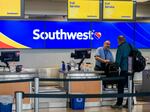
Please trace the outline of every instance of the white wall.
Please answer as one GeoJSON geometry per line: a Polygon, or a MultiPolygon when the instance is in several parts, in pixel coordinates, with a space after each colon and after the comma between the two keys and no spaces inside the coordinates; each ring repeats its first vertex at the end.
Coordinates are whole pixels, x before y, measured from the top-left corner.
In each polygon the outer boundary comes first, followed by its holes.
{"type": "MultiPolygon", "coordinates": [[[[26,68],[35,68],[52,67],[61,67],[61,61],[65,61],[67,63],[71,60],[73,60],[70,57],[70,53],[74,51],[73,49],[47,49],[43,50],[45,49],[41,50],[20,50],[21,52],[20,62],[19,63],[17,62],[16,64],[20,64],[24,66],[26,68]]],[[[93,48],[92,53],[91,59],[86,59],[85,62],[91,62],[94,68],[95,60],[94,61],[95,48],[94,50],[93,48]]],[[[150,49],[143,49],[141,50],[144,56],[148,58],[149,58],[149,63],[150,61],[150,49]]],[[[142,80],[142,73],[139,73],[135,75],[135,80],[142,80]]],[[[113,49],[111,50],[115,58],[116,50],[117,49],[113,49]]],[[[76,62],[78,62],[81,60],[76,60],[76,62]]],[[[0,64],[2,64],[1,62],[0,64]]]]}
{"type": "MultiPolygon", "coordinates": [[[[21,51],[22,53],[21,63],[25,64],[24,65],[24,66],[31,67],[47,67],[51,66],[49,67],[56,66],[61,66],[61,61],[65,61],[67,64],[70,60],[74,60],[71,58],[70,59],[71,52],[74,52],[74,49],[50,49],[52,50],[48,49],[50,50],[25,50],[21,51]],[[30,61],[25,61],[28,59],[30,61]],[[35,62],[31,64],[30,62],[35,62]]],[[[94,56],[95,50],[92,50],[92,52],[91,59],[86,59],[85,62],[90,62],[94,64],[95,63],[94,56]]],[[[81,60],[77,60],[78,63],[81,60]]],[[[112,53],[115,53],[115,50],[113,50],[114,52],[112,53]]]]}
{"type": "MultiPolygon", "coordinates": [[[[16,64],[21,64],[25,67],[34,68],[53,67],[60,67],[61,65],[61,61],[65,61],[67,63],[71,60],[73,60],[70,57],[70,53],[74,51],[73,49],[51,49],[47,50],[21,50],[21,58],[19,63],[16,64]]],[[[95,48],[94,50],[93,48],[92,53],[91,59],[86,59],[85,62],[91,62],[94,68],[95,60],[94,61],[95,48]]],[[[141,50],[144,56],[150,59],[150,49],[143,49],[141,50]]],[[[135,76],[135,80],[142,80],[142,73],[137,73],[135,76]]],[[[115,58],[116,50],[117,49],[112,49],[112,52],[115,58]]],[[[75,60],[78,62],[81,60],[75,60]]]]}
{"type": "MultiPolygon", "coordinates": [[[[61,65],[61,61],[70,62],[68,61],[73,60],[70,57],[71,52],[75,51],[73,50],[75,49],[48,49],[42,50],[43,49],[39,50],[19,50],[21,51],[21,55],[20,62],[16,64],[21,64],[25,66],[23,67],[32,67],[36,68],[45,67],[54,67],[59,66],[61,65]]],[[[143,54],[145,57],[149,57],[150,60],[150,49],[144,49],[142,50],[141,50],[143,54]]],[[[91,59],[87,60],[84,61],[89,62],[90,62],[94,64],[95,62],[94,58],[95,48],[94,50],[93,48],[92,53],[91,59]]],[[[111,50],[115,58],[116,50],[117,49],[113,49],[111,50]]],[[[79,61],[78,59],[77,61],[79,61]]]]}
{"type": "MultiPolygon", "coordinates": [[[[29,50],[25,49],[27,50],[20,50],[21,54],[20,58],[20,62],[16,64],[21,64],[25,67],[39,68],[42,67],[60,67],[61,65],[61,61],[65,61],[67,63],[71,60],[73,59],[70,58],[71,52],[74,52],[74,49],[43,49],[33,50],[29,50]]],[[[90,60],[84,60],[92,63],[94,63],[94,59],[93,57],[95,50],[92,50],[92,55],[90,60]]],[[[79,61],[78,59],[77,61],[79,61]]]]}

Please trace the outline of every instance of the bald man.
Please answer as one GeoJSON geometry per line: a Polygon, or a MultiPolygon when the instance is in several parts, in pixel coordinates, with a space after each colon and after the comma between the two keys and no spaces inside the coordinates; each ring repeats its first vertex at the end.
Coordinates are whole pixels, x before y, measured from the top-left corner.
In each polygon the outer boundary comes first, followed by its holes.
{"type": "Polygon", "coordinates": [[[106,40],[108,41],[105,41],[103,47],[101,47],[97,48],[95,56],[95,59],[96,61],[94,70],[97,71],[103,71],[105,69],[105,65],[110,62],[114,62],[114,59],[112,54],[110,50],[110,45],[111,45],[110,41],[106,40]]]}

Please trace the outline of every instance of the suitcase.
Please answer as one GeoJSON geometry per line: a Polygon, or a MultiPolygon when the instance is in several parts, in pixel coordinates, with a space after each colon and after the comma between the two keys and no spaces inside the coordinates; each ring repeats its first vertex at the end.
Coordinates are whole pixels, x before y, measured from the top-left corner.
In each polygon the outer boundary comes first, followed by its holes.
{"type": "MultiPolygon", "coordinates": [[[[106,65],[105,69],[105,73],[106,77],[110,77],[108,78],[113,77],[118,77],[119,75],[119,68],[116,63],[110,63],[106,65]]],[[[105,84],[108,85],[109,84],[110,85],[117,84],[117,81],[112,81],[114,80],[110,81],[104,81],[104,85],[106,88],[105,84]]]]}
{"type": "MultiPolygon", "coordinates": [[[[145,69],[142,73],[143,78],[142,79],[142,92],[150,92],[150,85],[149,87],[150,83],[150,69],[146,70],[145,69]]],[[[150,95],[149,97],[143,97],[144,102],[145,101],[148,101],[149,103],[150,99],[150,95]]]]}

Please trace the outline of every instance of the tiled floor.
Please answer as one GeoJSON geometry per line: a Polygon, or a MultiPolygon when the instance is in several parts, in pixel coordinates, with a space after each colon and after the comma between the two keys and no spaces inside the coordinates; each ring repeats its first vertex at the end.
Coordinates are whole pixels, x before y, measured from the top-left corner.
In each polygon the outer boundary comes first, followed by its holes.
{"type": "MultiPolygon", "coordinates": [[[[84,110],[74,110],[63,108],[54,108],[44,109],[40,109],[40,112],[128,112],[128,110],[124,108],[122,109],[112,109],[111,107],[107,106],[103,107],[95,107],[87,108],[84,110]]],[[[134,106],[133,111],[131,112],[150,112],[150,104],[142,104],[134,106]]],[[[33,112],[33,110],[25,110],[27,111],[22,111],[25,112],[33,112]]]]}

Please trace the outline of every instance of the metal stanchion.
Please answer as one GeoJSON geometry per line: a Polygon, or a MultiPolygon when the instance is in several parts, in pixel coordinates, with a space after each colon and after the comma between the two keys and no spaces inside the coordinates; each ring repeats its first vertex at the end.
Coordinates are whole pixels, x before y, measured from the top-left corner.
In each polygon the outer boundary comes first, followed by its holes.
{"type": "MultiPolygon", "coordinates": [[[[37,77],[35,78],[34,79],[34,93],[37,94],[39,93],[39,78],[37,77]]],[[[39,98],[34,98],[34,112],[39,112],[39,98]]]]}
{"type": "MultiPolygon", "coordinates": [[[[128,58],[128,73],[131,74],[133,73],[133,59],[130,55],[128,58]]],[[[132,77],[130,74],[128,77],[128,93],[132,93],[132,77]]],[[[128,112],[132,112],[132,97],[128,97],[128,112]]]]}
{"type": "Polygon", "coordinates": [[[22,103],[23,93],[21,92],[16,92],[16,112],[22,112],[22,103]]]}
{"type": "MultiPolygon", "coordinates": [[[[128,76],[128,93],[132,93],[132,76],[128,76]]],[[[132,97],[128,97],[128,112],[132,112],[132,97]]]]}

